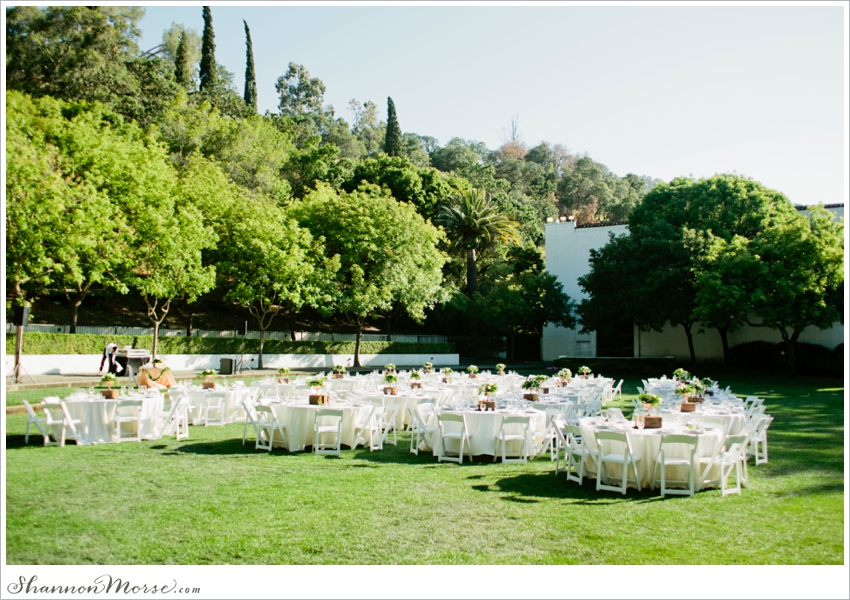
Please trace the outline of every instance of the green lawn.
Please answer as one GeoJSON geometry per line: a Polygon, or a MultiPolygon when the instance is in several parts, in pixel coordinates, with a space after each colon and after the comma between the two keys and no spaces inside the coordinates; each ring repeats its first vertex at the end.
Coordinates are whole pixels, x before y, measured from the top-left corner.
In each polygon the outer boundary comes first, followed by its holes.
{"type": "MultiPolygon", "coordinates": [[[[750,484],[741,495],[722,498],[717,490],[704,491],[695,497],[659,497],[654,492],[596,493],[592,479],[579,486],[555,475],[548,457],[525,465],[504,465],[477,458],[471,465],[439,464],[431,455],[410,455],[408,434],[400,434],[398,447],[374,453],[359,448],[336,458],[275,450],[271,455],[241,444],[242,425],[215,428],[191,427],[189,440],[42,448],[40,438],[23,445],[26,415],[6,416],[6,535],[8,564],[722,564],[842,564],[844,560],[844,395],[841,381],[716,371],[712,374],[741,394],[765,396],[768,412],[776,418],[769,432],[770,464],[750,468],[750,484]]],[[[632,395],[640,381],[634,377],[623,386],[632,395]]]]}

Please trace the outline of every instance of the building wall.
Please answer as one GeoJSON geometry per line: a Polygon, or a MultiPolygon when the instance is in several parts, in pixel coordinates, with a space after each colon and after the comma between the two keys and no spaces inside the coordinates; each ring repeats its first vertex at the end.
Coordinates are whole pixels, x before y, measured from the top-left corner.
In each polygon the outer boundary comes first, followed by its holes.
{"type": "MultiPolygon", "coordinates": [[[[628,226],[624,224],[594,227],[577,227],[575,221],[548,223],[545,228],[546,242],[546,268],[563,284],[565,293],[577,302],[586,297],[578,284],[578,279],[589,271],[590,250],[601,247],[608,243],[610,234],[619,235],[628,234],[628,226]]],[[[552,326],[545,326],[541,341],[541,359],[549,362],[561,356],[596,357],[596,332],[580,333],[575,330],[552,326]]],[[[635,329],[634,357],[651,357],[672,356],[682,360],[690,360],[685,332],[681,326],[668,325],[660,332],[642,332],[635,329]]],[[[717,330],[707,330],[700,334],[695,326],[693,340],[698,361],[722,362],[722,347],[717,330]]],[[[837,322],[831,329],[821,330],[815,327],[808,327],[799,338],[801,342],[821,345],[831,349],[844,341],[844,326],[837,322]]],[[[781,337],[777,331],[762,327],[745,326],[729,334],[729,347],[752,341],[781,342],[781,337]]],[[[830,205],[826,208],[836,215],[836,219],[843,218],[844,205],[830,205]]],[[[809,214],[802,209],[801,214],[809,214]]]]}

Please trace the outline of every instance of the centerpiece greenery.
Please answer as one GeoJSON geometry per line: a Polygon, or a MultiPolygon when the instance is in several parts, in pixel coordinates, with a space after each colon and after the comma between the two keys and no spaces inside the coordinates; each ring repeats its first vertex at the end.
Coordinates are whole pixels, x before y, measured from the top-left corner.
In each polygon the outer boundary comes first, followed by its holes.
{"type": "Polygon", "coordinates": [[[116,375],[112,373],[105,373],[101,379],[100,382],[104,384],[109,388],[116,383],[117,383],[118,379],[116,375]]]}
{"type": "Polygon", "coordinates": [[[494,393],[498,390],[498,385],[491,383],[483,383],[479,388],[479,393],[489,396],[494,393]]]}
{"type": "Polygon", "coordinates": [[[421,373],[417,370],[412,370],[410,374],[410,378],[414,380],[420,380],[421,378],[421,373]]]}
{"type": "Polygon", "coordinates": [[[469,365],[466,370],[470,378],[476,378],[479,371],[479,368],[475,365],[469,365]]]}
{"type": "Polygon", "coordinates": [[[204,369],[201,373],[201,375],[208,379],[213,376],[217,375],[217,371],[213,369],[204,369]]]}
{"type": "Polygon", "coordinates": [[[333,367],[333,372],[336,374],[343,374],[347,372],[347,370],[345,366],[339,365],[337,365],[333,367]]]}
{"type": "Polygon", "coordinates": [[[572,378],[572,374],[571,370],[567,368],[564,368],[559,371],[558,371],[557,375],[564,381],[568,380],[572,378]]]}
{"type": "Polygon", "coordinates": [[[590,367],[586,366],[582,366],[578,369],[578,373],[584,378],[588,378],[592,373],[592,371],[590,367]]]}
{"type": "Polygon", "coordinates": [[[394,374],[386,374],[384,377],[384,382],[389,385],[392,385],[398,382],[398,376],[394,374]]]}
{"type": "Polygon", "coordinates": [[[495,365],[495,369],[496,369],[498,375],[504,375],[506,366],[504,363],[499,363],[495,365]]]}
{"type": "Polygon", "coordinates": [[[395,372],[395,370],[396,366],[391,363],[387,363],[384,368],[386,373],[391,373],[395,372]]]}
{"type": "Polygon", "coordinates": [[[673,373],[674,378],[681,380],[686,380],[691,378],[691,374],[683,368],[677,368],[673,373]]]}
{"type": "Polygon", "coordinates": [[[652,394],[645,393],[638,395],[638,401],[642,403],[648,407],[655,407],[661,404],[661,400],[660,396],[652,394]]]}

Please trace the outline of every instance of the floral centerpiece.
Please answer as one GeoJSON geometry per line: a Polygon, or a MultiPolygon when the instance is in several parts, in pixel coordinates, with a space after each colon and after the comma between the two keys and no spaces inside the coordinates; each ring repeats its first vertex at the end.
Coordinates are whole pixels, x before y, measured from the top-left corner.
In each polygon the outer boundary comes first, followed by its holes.
{"type": "Polygon", "coordinates": [[[683,368],[677,368],[673,373],[673,378],[680,380],[686,380],[691,378],[691,374],[683,368]]]}
{"type": "Polygon", "coordinates": [[[712,391],[707,388],[715,387],[716,382],[707,377],[700,380],[700,381],[703,386],[702,393],[705,395],[713,395],[712,391]]]}
{"type": "Polygon", "coordinates": [[[682,395],[684,400],[688,400],[692,394],[696,394],[696,387],[691,384],[679,384],[676,389],[676,393],[682,395]]]}
{"type": "Polygon", "coordinates": [[[467,372],[469,377],[472,378],[476,378],[479,371],[479,368],[475,365],[469,365],[467,368],[467,372]]]}
{"type": "Polygon", "coordinates": [[[498,385],[491,383],[483,383],[479,388],[479,393],[486,395],[489,399],[490,395],[494,393],[498,390],[498,385]]]}
{"type": "Polygon", "coordinates": [[[328,404],[330,399],[329,395],[321,394],[321,388],[326,384],[326,377],[314,377],[306,381],[307,386],[311,387],[314,393],[309,396],[309,404],[319,405],[328,404]]]}
{"type": "Polygon", "coordinates": [[[441,369],[441,373],[443,374],[443,382],[446,383],[451,383],[452,379],[451,375],[455,372],[449,367],[445,367],[441,369]]]}
{"type": "Polygon", "coordinates": [[[421,379],[422,375],[418,370],[412,370],[410,374],[411,383],[410,384],[411,389],[417,388],[421,389],[422,387],[421,379]]]}
{"type": "Polygon", "coordinates": [[[340,379],[344,378],[346,371],[346,367],[342,365],[335,365],[333,368],[333,375],[334,379],[340,379]]]}
{"type": "Polygon", "coordinates": [[[433,366],[434,365],[430,362],[427,362],[423,363],[423,369],[425,374],[427,374],[431,373],[433,366]]]}
{"type": "Polygon", "coordinates": [[[661,403],[661,399],[658,395],[643,393],[645,394],[639,394],[638,399],[650,411],[649,415],[644,417],[644,427],[648,429],[660,428],[662,424],[662,417],[655,414],[655,411],[661,403]]]}
{"type": "Polygon", "coordinates": [[[542,383],[548,378],[543,375],[536,375],[534,376],[530,376],[522,385],[522,389],[529,390],[529,393],[524,394],[524,399],[533,401],[537,401],[537,395],[535,392],[539,390],[542,383]]]}
{"type": "Polygon", "coordinates": [[[116,392],[112,389],[112,385],[114,385],[119,380],[115,374],[107,372],[101,379],[100,382],[105,385],[108,389],[101,392],[104,398],[110,399],[114,399],[116,396],[116,392]]]}
{"type": "Polygon", "coordinates": [[[282,367],[277,370],[278,374],[278,383],[284,382],[289,384],[289,378],[290,368],[282,367]]]}
{"type": "Polygon", "coordinates": [[[204,377],[204,381],[202,385],[203,389],[214,389],[216,386],[215,382],[211,381],[213,376],[217,375],[217,371],[213,369],[205,369],[200,373],[204,377]]]}
{"type": "Polygon", "coordinates": [[[387,373],[384,377],[385,386],[383,389],[384,394],[397,395],[397,390],[396,385],[398,380],[398,376],[392,373],[387,373]]]}
{"type": "Polygon", "coordinates": [[[644,406],[648,409],[659,406],[661,404],[661,400],[660,396],[652,394],[644,393],[638,395],[638,401],[644,404],[644,406]]]}
{"type": "Polygon", "coordinates": [[[391,363],[389,363],[385,365],[385,372],[386,374],[390,374],[395,372],[395,365],[391,363]]]}
{"type": "Polygon", "coordinates": [[[557,374],[561,380],[562,384],[564,384],[571,380],[572,376],[571,370],[567,368],[562,368],[557,374]]]}
{"type": "Polygon", "coordinates": [[[497,375],[505,375],[505,371],[506,365],[503,363],[499,363],[495,365],[497,375]]]}
{"type": "Polygon", "coordinates": [[[592,376],[592,370],[587,366],[582,366],[578,369],[578,373],[582,376],[580,377],[587,379],[591,374],[592,376]]]}

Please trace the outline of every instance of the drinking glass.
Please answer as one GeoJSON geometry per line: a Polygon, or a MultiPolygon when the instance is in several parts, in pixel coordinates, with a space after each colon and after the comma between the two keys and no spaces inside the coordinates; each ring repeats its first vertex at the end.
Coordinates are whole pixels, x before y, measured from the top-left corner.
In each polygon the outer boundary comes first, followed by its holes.
{"type": "Polygon", "coordinates": [[[645,416],[643,413],[639,413],[641,414],[636,413],[634,419],[635,419],[635,423],[637,427],[639,430],[643,430],[645,426],[645,416]]]}

